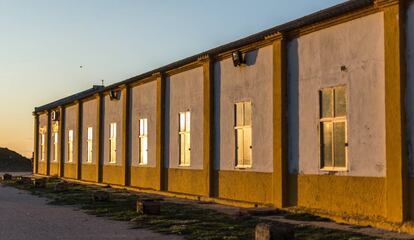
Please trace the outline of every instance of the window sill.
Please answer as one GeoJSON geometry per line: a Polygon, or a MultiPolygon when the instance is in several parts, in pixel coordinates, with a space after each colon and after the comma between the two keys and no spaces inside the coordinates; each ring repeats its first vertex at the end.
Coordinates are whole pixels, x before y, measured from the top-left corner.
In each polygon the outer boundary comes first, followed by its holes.
{"type": "Polygon", "coordinates": [[[250,169],[253,167],[250,165],[237,165],[239,166],[235,166],[235,169],[241,170],[250,169]]]}
{"type": "Polygon", "coordinates": [[[320,171],[327,172],[346,172],[349,170],[346,168],[342,168],[328,167],[324,167],[326,168],[321,168],[320,171]]]}
{"type": "Polygon", "coordinates": [[[182,164],[177,166],[180,167],[187,168],[192,166],[189,164],[184,164],[186,165],[182,164]]]}

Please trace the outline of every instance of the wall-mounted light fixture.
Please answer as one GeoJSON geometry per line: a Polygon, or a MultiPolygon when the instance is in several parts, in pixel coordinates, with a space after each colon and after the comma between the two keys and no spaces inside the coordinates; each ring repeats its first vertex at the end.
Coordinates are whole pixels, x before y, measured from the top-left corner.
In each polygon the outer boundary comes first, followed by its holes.
{"type": "Polygon", "coordinates": [[[112,90],[109,92],[110,100],[119,100],[120,98],[121,93],[120,90],[112,90]]]}
{"type": "Polygon", "coordinates": [[[54,121],[59,121],[60,117],[60,112],[55,110],[51,112],[51,120],[54,121]]]}
{"type": "Polygon", "coordinates": [[[240,51],[236,51],[232,53],[232,57],[233,63],[235,67],[239,66],[245,63],[245,60],[243,55],[240,51]]]}

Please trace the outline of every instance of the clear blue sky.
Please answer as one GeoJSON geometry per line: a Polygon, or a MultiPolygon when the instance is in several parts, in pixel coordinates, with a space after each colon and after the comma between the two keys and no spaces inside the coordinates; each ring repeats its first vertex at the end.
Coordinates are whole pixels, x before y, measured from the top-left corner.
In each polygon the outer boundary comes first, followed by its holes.
{"type": "Polygon", "coordinates": [[[169,63],[229,42],[342,2],[341,0],[193,0],[18,0],[0,0],[0,147],[8,147],[30,157],[33,148],[33,119],[31,113],[35,107],[83,90],[104,80],[106,85],[126,79],[169,63]]]}

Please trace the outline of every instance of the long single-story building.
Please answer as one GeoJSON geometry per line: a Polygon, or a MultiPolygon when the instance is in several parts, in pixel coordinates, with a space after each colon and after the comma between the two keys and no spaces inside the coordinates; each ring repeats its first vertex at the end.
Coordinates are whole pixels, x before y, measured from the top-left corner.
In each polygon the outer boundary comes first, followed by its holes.
{"type": "Polygon", "coordinates": [[[409,231],[414,231],[410,224],[414,217],[414,0],[352,0],[222,46],[201,53],[106,87],[98,86],[40,107],[35,108],[34,173],[93,183],[102,183],[134,189],[241,206],[272,206],[278,208],[296,207],[343,221],[409,231]]]}

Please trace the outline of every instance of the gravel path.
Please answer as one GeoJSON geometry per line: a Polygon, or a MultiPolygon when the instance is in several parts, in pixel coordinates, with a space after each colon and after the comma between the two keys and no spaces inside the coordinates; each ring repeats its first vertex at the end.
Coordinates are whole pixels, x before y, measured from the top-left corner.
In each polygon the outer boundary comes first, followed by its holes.
{"type": "Polygon", "coordinates": [[[99,239],[100,240],[126,240],[149,239],[160,240],[167,239],[169,240],[182,239],[181,237],[173,235],[162,235],[148,230],[140,229],[131,229],[132,225],[127,222],[114,221],[85,214],[81,211],[77,211],[69,207],[47,205],[47,200],[34,196],[29,193],[9,187],[6,187],[0,184],[0,240],[47,240],[51,239],[68,240],[72,239],[79,240],[99,239]]]}

